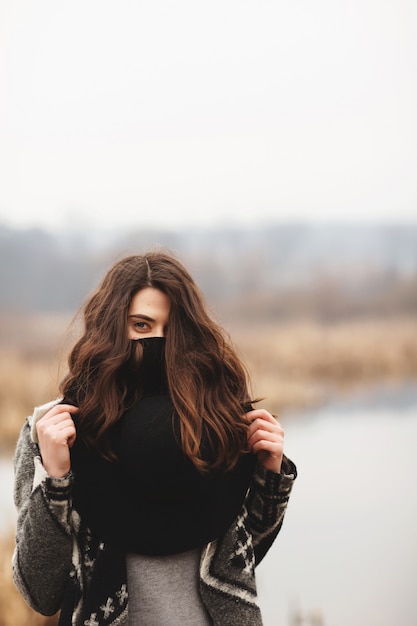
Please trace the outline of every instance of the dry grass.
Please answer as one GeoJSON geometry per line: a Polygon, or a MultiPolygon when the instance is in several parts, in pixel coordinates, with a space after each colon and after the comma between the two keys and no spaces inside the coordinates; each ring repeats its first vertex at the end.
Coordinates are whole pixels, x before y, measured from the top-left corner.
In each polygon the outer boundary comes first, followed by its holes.
{"type": "Polygon", "coordinates": [[[350,321],[343,323],[324,325],[309,321],[276,325],[261,329],[247,328],[234,329],[233,335],[235,342],[253,374],[255,395],[267,398],[267,402],[277,412],[291,408],[306,407],[325,402],[328,396],[356,385],[368,385],[377,381],[417,378],[417,320],[412,318],[399,319],[350,321]]]}
{"type": "Polygon", "coordinates": [[[37,357],[33,356],[27,357],[12,349],[2,350],[0,357],[0,451],[9,449],[15,445],[17,436],[26,416],[32,413],[33,407],[57,396],[58,365],[57,361],[44,355],[37,357]]]}

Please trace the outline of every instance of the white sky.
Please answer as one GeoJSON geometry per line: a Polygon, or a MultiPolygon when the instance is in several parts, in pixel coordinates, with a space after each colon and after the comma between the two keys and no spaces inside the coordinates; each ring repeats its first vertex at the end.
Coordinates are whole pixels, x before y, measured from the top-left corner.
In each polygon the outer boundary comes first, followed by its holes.
{"type": "Polygon", "coordinates": [[[99,226],[105,228],[133,226],[169,226],[239,220],[246,223],[269,218],[399,220],[417,221],[417,0],[184,0],[113,0],[1,0],[0,11],[0,222],[14,226],[99,226]]]}

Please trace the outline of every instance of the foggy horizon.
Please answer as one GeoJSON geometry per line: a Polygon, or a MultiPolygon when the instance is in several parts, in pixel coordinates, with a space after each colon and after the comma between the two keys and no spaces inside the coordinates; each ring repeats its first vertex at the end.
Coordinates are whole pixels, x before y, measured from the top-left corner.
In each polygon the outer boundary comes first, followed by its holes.
{"type": "Polygon", "coordinates": [[[413,27],[417,20],[417,5],[411,0],[382,3],[366,0],[330,4],[324,1],[289,3],[215,1],[206,6],[187,0],[181,3],[114,3],[75,0],[70,5],[49,1],[5,0],[0,9],[0,163],[3,175],[0,190],[0,221],[11,226],[28,226],[97,228],[201,225],[236,222],[249,225],[257,221],[280,220],[417,221],[417,75],[415,71],[417,44],[413,27]]]}

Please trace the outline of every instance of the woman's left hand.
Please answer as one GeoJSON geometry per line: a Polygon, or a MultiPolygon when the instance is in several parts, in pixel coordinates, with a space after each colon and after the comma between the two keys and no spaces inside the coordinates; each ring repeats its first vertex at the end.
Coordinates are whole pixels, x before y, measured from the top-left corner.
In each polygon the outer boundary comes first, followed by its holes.
{"type": "Polygon", "coordinates": [[[263,409],[257,409],[247,413],[246,416],[250,422],[247,435],[248,437],[248,447],[250,452],[257,454],[259,459],[266,469],[279,473],[281,469],[283,454],[284,431],[278,421],[267,411],[263,409]]]}

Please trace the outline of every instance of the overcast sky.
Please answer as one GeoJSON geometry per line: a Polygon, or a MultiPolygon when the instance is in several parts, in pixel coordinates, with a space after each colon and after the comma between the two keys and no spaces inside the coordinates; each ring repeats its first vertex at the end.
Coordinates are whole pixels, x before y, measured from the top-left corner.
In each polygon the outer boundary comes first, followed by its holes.
{"type": "Polygon", "coordinates": [[[61,227],[175,226],[275,219],[349,219],[417,221],[417,0],[185,0],[113,0],[1,0],[0,11],[0,222],[7,225],[61,227]]]}

